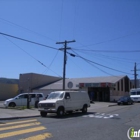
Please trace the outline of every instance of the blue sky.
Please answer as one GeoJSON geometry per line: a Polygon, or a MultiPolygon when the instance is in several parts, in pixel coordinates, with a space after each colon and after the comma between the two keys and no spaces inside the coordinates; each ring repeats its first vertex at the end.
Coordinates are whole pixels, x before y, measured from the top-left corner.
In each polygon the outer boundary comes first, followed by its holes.
{"type": "MultiPolygon", "coordinates": [[[[0,77],[13,78],[19,78],[19,73],[30,73],[30,72],[55,76],[63,76],[63,52],[58,50],[58,49],[63,47],[63,44],[55,44],[59,42],[75,40],[77,41],[66,45],[72,49],[67,51],[81,57],[73,57],[67,54],[66,77],[70,78],[87,77],[110,76],[126,75],[133,80],[134,68],[134,63],[137,62],[137,69],[140,68],[140,16],[140,0],[0,0],[0,32],[25,39],[56,48],[57,49],[53,49],[33,44],[16,39],[1,35],[0,36],[0,77]],[[41,65],[38,61],[44,64],[45,66],[41,65]]],[[[140,70],[136,72],[140,75],[140,70]]]]}

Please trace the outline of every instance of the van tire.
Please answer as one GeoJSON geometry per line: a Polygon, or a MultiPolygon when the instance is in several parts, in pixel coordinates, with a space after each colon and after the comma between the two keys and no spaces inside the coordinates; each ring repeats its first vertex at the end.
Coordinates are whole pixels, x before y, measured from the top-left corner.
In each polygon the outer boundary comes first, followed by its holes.
{"type": "Polygon", "coordinates": [[[59,107],[57,111],[57,116],[60,117],[64,116],[64,108],[63,107],[59,107]]]}
{"type": "Polygon", "coordinates": [[[47,112],[45,112],[41,111],[40,114],[42,117],[46,117],[47,116],[47,112]]]}
{"type": "Polygon", "coordinates": [[[82,113],[87,113],[87,105],[84,105],[82,109],[82,113]]]}
{"type": "Polygon", "coordinates": [[[17,105],[13,102],[12,101],[9,105],[9,107],[15,107],[17,105]]]}

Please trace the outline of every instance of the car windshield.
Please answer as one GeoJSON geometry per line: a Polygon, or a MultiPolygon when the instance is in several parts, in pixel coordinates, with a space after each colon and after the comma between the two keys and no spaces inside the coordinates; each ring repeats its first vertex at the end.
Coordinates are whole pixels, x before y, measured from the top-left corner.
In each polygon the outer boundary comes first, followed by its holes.
{"type": "Polygon", "coordinates": [[[129,98],[127,97],[122,97],[118,100],[127,100],[129,98]]]}
{"type": "Polygon", "coordinates": [[[57,92],[53,93],[50,93],[48,97],[46,98],[49,99],[62,99],[64,94],[65,93],[58,93],[60,92],[56,93],[57,92]]]}

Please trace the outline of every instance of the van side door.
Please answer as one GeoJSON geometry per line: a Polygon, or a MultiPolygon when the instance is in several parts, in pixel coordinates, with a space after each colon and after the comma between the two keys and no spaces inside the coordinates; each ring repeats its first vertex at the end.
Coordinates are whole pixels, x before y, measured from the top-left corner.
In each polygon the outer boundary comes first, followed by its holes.
{"type": "Polygon", "coordinates": [[[17,102],[17,106],[26,106],[27,104],[27,96],[29,95],[26,94],[18,96],[17,102]]]}
{"type": "Polygon", "coordinates": [[[67,111],[68,110],[72,110],[71,97],[69,92],[66,92],[65,95],[64,99],[65,97],[64,101],[65,109],[67,111]]]}

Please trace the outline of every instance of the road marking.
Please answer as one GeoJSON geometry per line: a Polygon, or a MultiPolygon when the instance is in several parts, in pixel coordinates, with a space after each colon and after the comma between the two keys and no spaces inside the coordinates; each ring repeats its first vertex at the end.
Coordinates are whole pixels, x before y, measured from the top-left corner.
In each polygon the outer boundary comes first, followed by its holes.
{"type": "Polygon", "coordinates": [[[1,134],[0,133],[0,138],[5,138],[14,136],[23,134],[28,133],[35,132],[36,131],[45,130],[46,128],[42,126],[34,128],[33,128],[22,130],[10,132],[5,133],[1,134]]]}
{"type": "Polygon", "coordinates": [[[2,128],[0,128],[0,131],[5,130],[13,129],[26,127],[29,126],[40,125],[42,123],[38,122],[33,122],[35,123],[23,124],[14,126],[10,126],[2,128]]]}
{"type": "Polygon", "coordinates": [[[97,118],[109,119],[114,118],[116,118],[120,115],[118,114],[112,114],[98,113],[94,113],[92,114],[82,116],[84,117],[97,118]]]}
{"type": "Polygon", "coordinates": [[[14,124],[25,123],[30,122],[37,121],[37,119],[33,119],[31,120],[21,121],[11,122],[4,124],[0,124],[0,126],[10,125],[14,124]]]}
{"type": "Polygon", "coordinates": [[[50,133],[46,133],[42,134],[30,137],[23,139],[19,139],[22,140],[45,140],[47,138],[51,138],[52,136],[52,134],[50,133]]]}

